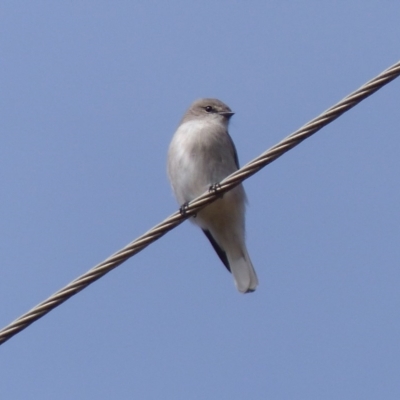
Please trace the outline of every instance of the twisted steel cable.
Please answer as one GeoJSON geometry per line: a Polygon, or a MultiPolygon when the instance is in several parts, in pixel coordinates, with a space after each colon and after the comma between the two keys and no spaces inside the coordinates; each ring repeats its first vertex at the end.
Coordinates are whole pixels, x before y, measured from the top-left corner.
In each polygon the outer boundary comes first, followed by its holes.
{"type": "Polygon", "coordinates": [[[195,214],[201,209],[218,198],[222,194],[230,190],[291,149],[299,144],[325,126],[393,80],[400,75],[400,61],[399,61],[352,93],[268,150],[226,178],[212,190],[203,194],[190,202],[183,212],[176,212],[122,249],[88,271],[11,323],[0,331],[0,345],[61,304],[109,272],[180,224],[189,217],[195,214]]]}

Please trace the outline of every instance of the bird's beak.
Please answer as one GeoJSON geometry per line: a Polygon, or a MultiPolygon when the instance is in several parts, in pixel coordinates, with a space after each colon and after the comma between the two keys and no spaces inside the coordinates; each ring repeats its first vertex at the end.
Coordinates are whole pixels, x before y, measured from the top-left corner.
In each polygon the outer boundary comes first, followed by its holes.
{"type": "Polygon", "coordinates": [[[236,113],[232,112],[227,112],[228,111],[224,112],[219,112],[219,116],[220,115],[227,117],[228,119],[234,115],[236,113]]]}

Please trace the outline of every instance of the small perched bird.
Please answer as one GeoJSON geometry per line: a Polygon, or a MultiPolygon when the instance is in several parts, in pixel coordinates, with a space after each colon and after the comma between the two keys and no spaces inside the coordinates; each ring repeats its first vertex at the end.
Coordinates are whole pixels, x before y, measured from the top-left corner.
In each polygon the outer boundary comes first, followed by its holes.
{"type": "MultiPolygon", "coordinates": [[[[183,205],[189,202],[209,189],[239,168],[235,146],[228,132],[228,125],[233,113],[227,105],[216,99],[199,99],[192,104],[183,117],[172,139],[168,153],[168,176],[178,202],[183,205]]],[[[219,199],[199,211],[195,217],[190,218],[192,222],[200,226],[225,266],[233,275],[237,289],[243,293],[253,292],[259,283],[247,250],[245,242],[245,210],[246,196],[242,185],[238,185],[219,199]]]]}

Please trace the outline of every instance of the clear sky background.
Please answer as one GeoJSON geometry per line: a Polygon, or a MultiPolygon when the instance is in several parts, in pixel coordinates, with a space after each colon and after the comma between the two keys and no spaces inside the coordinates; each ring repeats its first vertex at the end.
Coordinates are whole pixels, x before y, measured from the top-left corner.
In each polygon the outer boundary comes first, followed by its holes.
{"type": "MultiPolygon", "coordinates": [[[[199,97],[218,97],[236,112],[229,127],[243,165],[400,59],[400,3],[395,1],[270,1],[67,1],[10,1],[0,3],[0,247],[1,253],[0,326],[7,324],[175,211],[177,206],[166,177],[166,154],[171,137],[188,105],[199,97]]],[[[247,243],[261,285],[254,294],[241,295],[201,231],[187,222],[22,332],[0,347],[0,398],[7,399],[396,399],[400,398],[400,160],[400,78],[245,182],[249,203],[247,214],[247,243]]]]}

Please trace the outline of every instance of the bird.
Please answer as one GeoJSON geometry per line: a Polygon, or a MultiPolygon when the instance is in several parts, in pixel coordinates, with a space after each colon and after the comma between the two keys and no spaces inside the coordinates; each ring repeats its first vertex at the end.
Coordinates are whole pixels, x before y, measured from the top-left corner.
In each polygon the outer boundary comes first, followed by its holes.
{"type": "MultiPolygon", "coordinates": [[[[239,161],[234,143],[228,132],[229,121],[234,114],[230,108],[220,100],[212,98],[203,98],[193,102],[184,115],[169,145],[167,161],[167,173],[175,196],[182,210],[187,203],[200,195],[216,186],[219,182],[239,168],[239,161]]],[[[243,186],[240,184],[209,205],[202,209],[190,220],[201,228],[227,270],[232,273],[238,291],[242,293],[254,292],[258,284],[258,279],[246,247],[245,238],[245,209],[247,200],[243,186]]]]}

